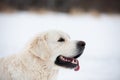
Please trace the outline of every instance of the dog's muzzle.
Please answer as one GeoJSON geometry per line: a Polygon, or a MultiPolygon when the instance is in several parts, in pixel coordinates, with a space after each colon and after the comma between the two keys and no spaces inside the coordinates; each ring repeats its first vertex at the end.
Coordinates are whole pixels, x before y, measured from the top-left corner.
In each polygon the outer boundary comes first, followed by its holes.
{"type": "Polygon", "coordinates": [[[76,56],[70,57],[66,57],[62,55],[59,55],[56,59],[55,63],[56,65],[68,68],[72,68],[76,71],[78,71],[80,68],[79,61],[77,59],[80,55],[81,57],[82,52],[83,53],[86,43],[83,41],[78,41],[76,45],[77,48],[77,52],[76,56]]]}

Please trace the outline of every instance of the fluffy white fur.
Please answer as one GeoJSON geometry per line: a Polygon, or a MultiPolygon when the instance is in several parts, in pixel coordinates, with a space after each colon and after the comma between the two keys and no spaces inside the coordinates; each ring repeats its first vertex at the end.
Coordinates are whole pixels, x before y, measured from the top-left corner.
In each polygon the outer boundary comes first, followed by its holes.
{"type": "Polygon", "coordinates": [[[59,31],[48,31],[37,35],[27,46],[25,49],[25,50],[18,54],[15,54],[11,56],[3,58],[0,58],[0,80],[56,80],[57,74],[60,67],[54,64],[54,62],[57,56],[60,55],[71,56],[75,55],[76,51],[76,41],[71,41],[69,37],[66,33],[59,31]],[[65,42],[59,43],[61,42],[57,42],[60,37],[63,37],[65,40],[65,42]]]}

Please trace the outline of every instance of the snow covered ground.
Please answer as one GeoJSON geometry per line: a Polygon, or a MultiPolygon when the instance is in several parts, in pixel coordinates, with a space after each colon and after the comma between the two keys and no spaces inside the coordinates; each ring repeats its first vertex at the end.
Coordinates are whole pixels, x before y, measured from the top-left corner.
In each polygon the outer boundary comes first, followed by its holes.
{"type": "Polygon", "coordinates": [[[81,15],[70,15],[59,13],[38,14],[35,14],[24,12],[20,13],[18,13],[8,14],[0,13],[0,57],[11,55],[11,54],[16,53],[22,50],[27,42],[36,34],[43,31],[53,29],[61,30],[69,34],[73,40],[84,40],[86,43],[86,48],[83,55],[79,58],[81,69],[80,71],[76,72],[72,70],[61,69],[58,78],[58,80],[120,80],[120,31],[120,16],[118,15],[109,15],[103,14],[97,17],[95,17],[89,14],[81,15]]]}

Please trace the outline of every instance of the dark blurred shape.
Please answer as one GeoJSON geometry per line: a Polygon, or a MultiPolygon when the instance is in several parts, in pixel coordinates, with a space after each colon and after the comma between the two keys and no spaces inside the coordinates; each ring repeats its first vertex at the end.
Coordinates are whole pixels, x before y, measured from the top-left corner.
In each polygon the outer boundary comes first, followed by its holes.
{"type": "Polygon", "coordinates": [[[107,12],[116,13],[120,13],[120,0],[0,0],[0,8],[1,12],[3,9],[3,11],[7,8],[19,10],[28,10],[32,9],[39,10],[43,9],[55,11],[66,12],[71,12],[71,10],[75,9],[79,10],[78,11],[82,9],[83,10],[86,12],[91,10],[95,10],[99,12],[109,13],[107,12]]]}

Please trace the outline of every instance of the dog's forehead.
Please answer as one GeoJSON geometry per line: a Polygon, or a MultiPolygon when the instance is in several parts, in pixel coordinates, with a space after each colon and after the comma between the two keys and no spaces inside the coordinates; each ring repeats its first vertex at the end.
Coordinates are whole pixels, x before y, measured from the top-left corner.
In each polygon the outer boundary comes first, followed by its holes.
{"type": "Polygon", "coordinates": [[[48,33],[48,37],[51,38],[51,37],[54,38],[58,39],[59,38],[63,38],[67,39],[65,38],[70,39],[70,37],[67,33],[60,31],[51,31],[49,32],[48,33]]]}

